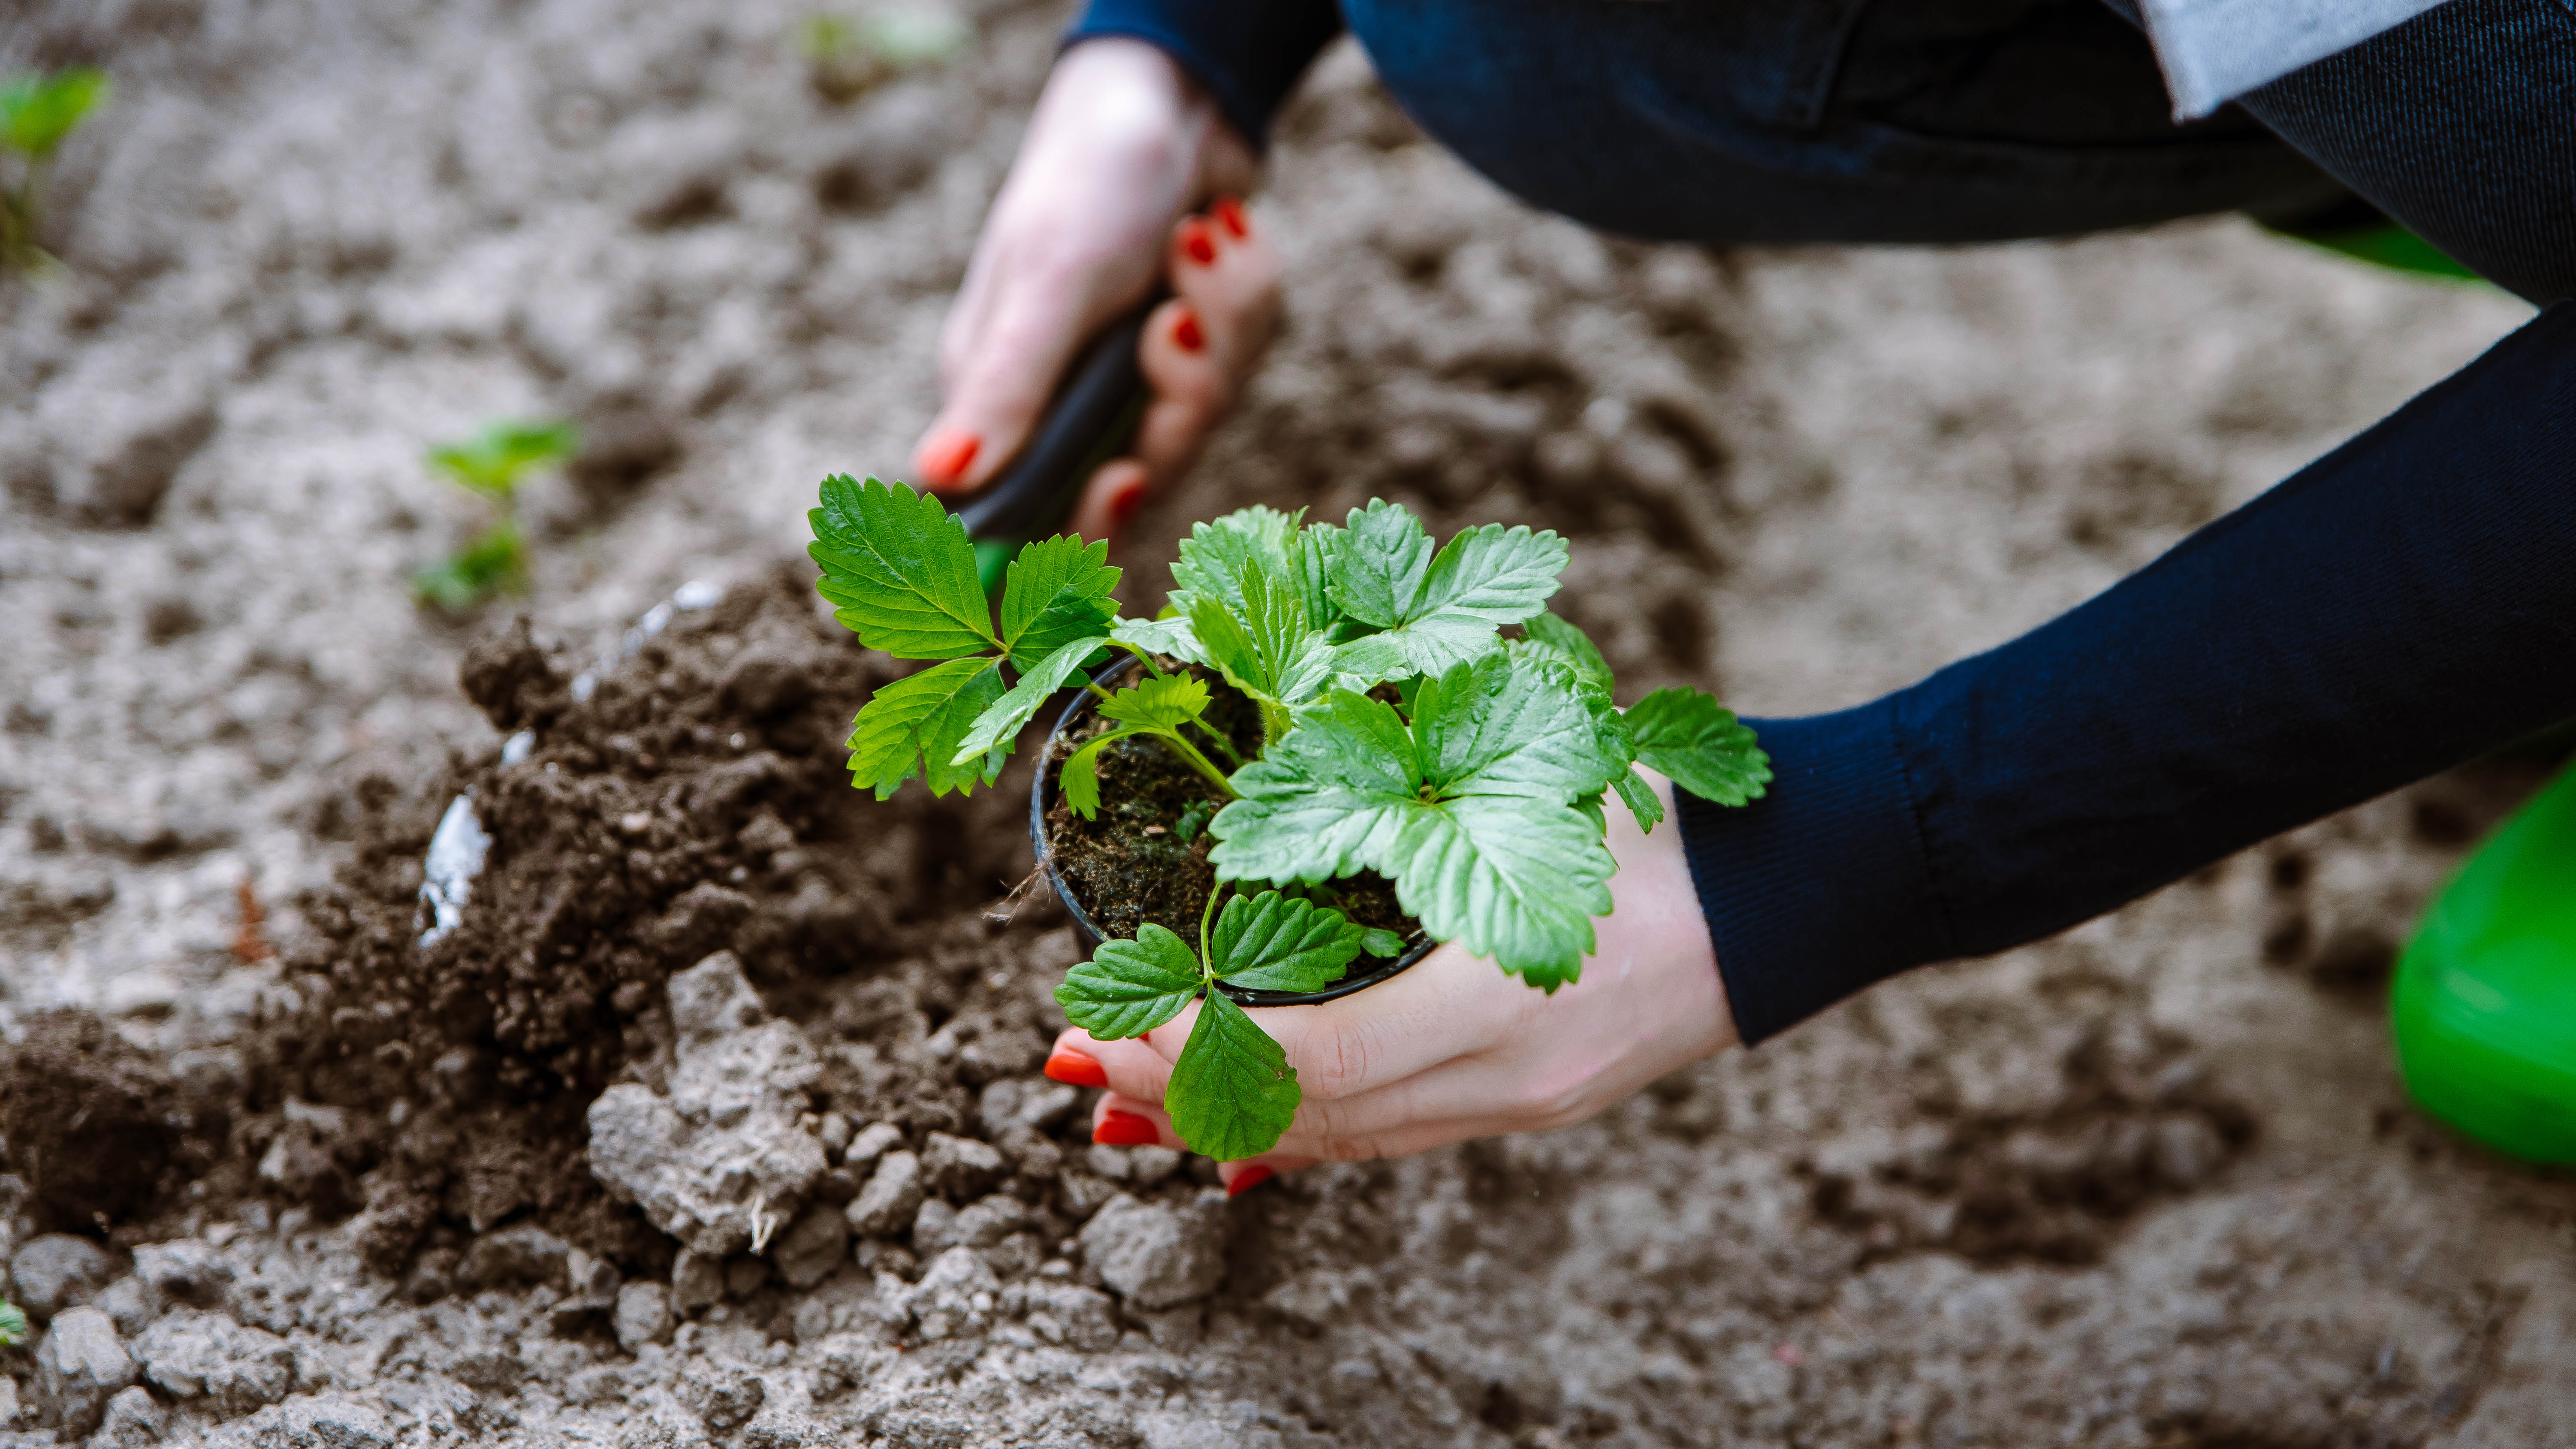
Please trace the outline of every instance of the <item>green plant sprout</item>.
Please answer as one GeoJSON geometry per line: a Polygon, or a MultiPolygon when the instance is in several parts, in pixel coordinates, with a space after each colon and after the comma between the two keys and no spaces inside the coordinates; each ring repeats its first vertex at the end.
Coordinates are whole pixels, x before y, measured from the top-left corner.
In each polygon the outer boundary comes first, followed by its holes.
{"type": "Polygon", "coordinates": [[[22,1310],[4,1300],[0,1300],[0,1347],[14,1346],[24,1341],[29,1329],[28,1321],[22,1310]]]}
{"type": "Polygon", "coordinates": [[[38,243],[47,168],[55,151],[89,114],[107,101],[113,88],[106,74],[84,67],[44,74],[23,74],[0,80],[0,148],[20,157],[16,184],[0,186],[0,267],[33,273],[48,271],[59,265],[38,243]]]}
{"type": "Polygon", "coordinates": [[[490,424],[468,441],[431,448],[423,460],[429,467],[465,489],[489,501],[494,515],[488,526],[448,559],[415,575],[415,594],[424,602],[452,612],[462,612],[501,592],[522,593],[527,586],[527,547],[517,512],[517,488],[532,473],[561,463],[579,450],[579,431],[570,423],[558,421],[506,421],[490,424]]]}
{"type": "Polygon", "coordinates": [[[918,773],[938,795],[995,780],[1018,734],[1050,697],[1115,647],[1137,656],[1144,678],[1113,692],[1086,681],[1110,727],[1067,757],[1058,781],[1065,804],[1088,819],[1101,807],[1096,754],[1110,740],[1149,736],[1190,765],[1222,807],[1203,820],[1219,885],[1259,892],[1230,899],[1195,953],[1167,928],[1149,922],[1132,942],[1109,941],[1056,992],[1074,1022],[1100,1034],[1150,1031],[1200,993],[1209,1001],[1176,1067],[1165,1104],[1192,1149],[1228,1159],[1259,1154],[1285,1132],[1299,1095],[1279,1050],[1215,984],[1311,992],[1342,978],[1355,955],[1400,947],[1301,896],[1369,871],[1393,881],[1398,903],[1434,941],[1459,943],[1546,992],[1576,979],[1611,902],[1606,803],[1614,793],[1648,831],[1664,814],[1641,765],[1716,803],[1740,806],[1763,793],[1772,771],[1752,732],[1704,692],[1670,687],[1619,710],[1604,657],[1579,628],[1545,610],[1570,555],[1558,534],[1496,524],[1466,529],[1438,547],[1407,509],[1375,500],[1336,526],[1256,506],[1198,526],[1182,544],[1166,609],[1153,621],[1118,618],[1104,546],[1065,536],[1029,543],[1010,564],[997,628],[963,526],[936,501],[902,486],[831,477],[811,515],[820,590],[863,643],[900,657],[945,661],[879,690],[859,712],[849,742],[853,783],[885,796],[918,773]],[[1209,684],[1211,673],[1259,707],[1263,743],[1242,761],[1208,722],[1209,684]],[[1296,952],[1252,928],[1295,921],[1296,952]],[[1193,738],[1211,740],[1234,766],[1220,772],[1193,738]]]}
{"type": "Polygon", "coordinates": [[[795,29],[795,46],[808,65],[809,82],[818,94],[833,104],[845,104],[900,73],[950,62],[972,49],[976,34],[971,23],[947,11],[933,8],[903,7],[876,10],[855,18],[826,12],[806,16],[795,29]]]}

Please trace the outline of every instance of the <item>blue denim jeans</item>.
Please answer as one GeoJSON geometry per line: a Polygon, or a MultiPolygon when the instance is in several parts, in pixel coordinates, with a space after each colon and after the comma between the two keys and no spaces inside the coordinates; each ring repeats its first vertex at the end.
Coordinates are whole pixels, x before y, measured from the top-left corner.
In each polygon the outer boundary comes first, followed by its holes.
{"type": "Polygon", "coordinates": [[[1431,133],[1512,192],[1592,225],[1633,235],[1714,243],[1959,242],[2074,233],[2236,208],[2289,218],[2359,195],[2479,272],[2537,302],[2576,294],[2576,19],[2567,0],[2453,0],[2359,47],[2281,79],[2207,120],[2177,126],[2149,45],[2120,0],[1342,0],[1341,11],[1392,94],[1431,133]]]}

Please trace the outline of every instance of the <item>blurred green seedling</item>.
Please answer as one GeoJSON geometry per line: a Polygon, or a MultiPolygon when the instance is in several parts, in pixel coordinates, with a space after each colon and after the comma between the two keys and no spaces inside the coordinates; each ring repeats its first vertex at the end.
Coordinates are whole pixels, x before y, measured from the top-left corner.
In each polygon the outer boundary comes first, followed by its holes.
{"type": "Polygon", "coordinates": [[[0,81],[0,149],[16,157],[14,180],[0,179],[0,268],[37,273],[59,265],[38,245],[47,169],[56,150],[84,119],[107,101],[112,90],[108,76],[94,69],[76,68],[45,74],[19,74],[0,81]]]}
{"type": "Polygon", "coordinates": [[[448,559],[415,575],[415,593],[422,602],[453,612],[469,610],[497,594],[523,592],[527,586],[527,546],[517,511],[519,485],[529,476],[567,461],[579,448],[579,432],[572,424],[560,421],[505,421],[492,424],[467,441],[431,448],[424,460],[432,470],[489,501],[493,516],[488,526],[448,559]]]}
{"type": "Polygon", "coordinates": [[[950,62],[970,51],[976,38],[971,23],[947,11],[922,6],[879,9],[857,17],[828,13],[813,13],[800,22],[795,32],[796,48],[808,65],[809,81],[816,93],[833,104],[844,104],[900,73],[950,62]]]}
{"type": "Polygon", "coordinates": [[[20,1309],[4,1300],[0,1300],[0,1348],[22,1343],[28,1331],[28,1320],[20,1309]]]}

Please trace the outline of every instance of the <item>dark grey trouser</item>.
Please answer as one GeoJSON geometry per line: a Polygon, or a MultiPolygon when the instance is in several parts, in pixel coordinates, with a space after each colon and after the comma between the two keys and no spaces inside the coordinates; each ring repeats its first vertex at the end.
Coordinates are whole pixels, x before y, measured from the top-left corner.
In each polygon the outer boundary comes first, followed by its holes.
{"type": "Polygon", "coordinates": [[[1360,0],[1342,0],[1342,11],[1390,90],[1427,129],[1513,192],[1589,223],[1629,234],[1715,243],[1970,241],[2079,232],[2236,208],[2289,217],[2356,192],[2474,270],[2539,303],[2576,294],[2576,15],[2569,0],[2452,0],[2377,38],[2262,88],[2208,120],[2176,126],[2153,56],[2126,0],[1360,0]]]}

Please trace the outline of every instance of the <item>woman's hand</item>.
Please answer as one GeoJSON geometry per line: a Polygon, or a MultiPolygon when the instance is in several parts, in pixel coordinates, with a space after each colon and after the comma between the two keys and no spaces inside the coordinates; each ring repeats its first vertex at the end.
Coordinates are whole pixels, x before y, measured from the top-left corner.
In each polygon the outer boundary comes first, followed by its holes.
{"type": "Polygon", "coordinates": [[[1154,485],[1168,482],[1187,467],[1278,328],[1278,261],[1236,197],[1248,189],[1257,169],[1250,148],[1166,54],[1144,42],[1106,37],[1073,46],[1056,65],[979,242],[942,336],[943,408],[915,448],[915,480],[941,493],[972,493],[1019,450],[1080,344],[1168,274],[1174,295],[1150,315],[1138,351],[1152,395],[1132,454],[1097,470],[1069,522],[1084,538],[1107,538],[1154,485]]]}
{"type": "MultiPolygon", "coordinates": [[[[1614,913],[1596,923],[1598,946],[1577,983],[1546,996],[1457,947],[1445,946],[1386,983],[1322,1005],[1258,1010],[1250,1014],[1284,1047],[1304,1094],[1296,1119],[1272,1153],[1219,1168],[1231,1191],[1242,1191],[1278,1171],[1313,1162],[1408,1155],[1474,1137],[1551,1128],[1588,1118],[1664,1074],[1739,1042],[1670,806],[1670,782],[1648,776],[1667,807],[1667,821],[1647,837],[1623,808],[1610,810],[1608,844],[1621,868],[1613,879],[1614,913]]],[[[1062,1033],[1046,1071],[1059,1080],[1110,1088],[1094,1110],[1094,1141],[1184,1147],[1160,1106],[1170,1072],[1196,1019],[1197,1005],[1139,1039],[1103,1042],[1076,1028],[1062,1033]]]]}

